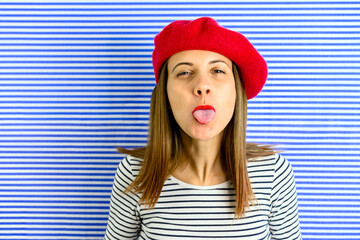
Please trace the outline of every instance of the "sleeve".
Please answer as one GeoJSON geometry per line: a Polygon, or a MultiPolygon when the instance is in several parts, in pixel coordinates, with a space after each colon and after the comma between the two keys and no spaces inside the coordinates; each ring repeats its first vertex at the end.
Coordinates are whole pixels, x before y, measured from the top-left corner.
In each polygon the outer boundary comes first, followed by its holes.
{"type": "Polygon", "coordinates": [[[275,168],[274,177],[271,195],[271,211],[269,219],[269,223],[270,229],[272,235],[272,239],[277,240],[281,239],[292,240],[298,240],[302,239],[299,222],[298,215],[297,193],[296,190],[294,176],[292,167],[288,161],[281,155],[277,155],[277,159],[275,164],[275,168]]]}
{"type": "Polygon", "coordinates": [[[116,174],[114,181],[111,195],[109,216],[105,236],[105,240],[124,240],[137,239],[140,228],[140,218],[138,208],[138,196],[132,193],[125,193],[123,192],[131,183],[135,178],[132,173],[131,165],[129,161],[128,157],[125,157],[120,163],[117,169],[116,174]]]}

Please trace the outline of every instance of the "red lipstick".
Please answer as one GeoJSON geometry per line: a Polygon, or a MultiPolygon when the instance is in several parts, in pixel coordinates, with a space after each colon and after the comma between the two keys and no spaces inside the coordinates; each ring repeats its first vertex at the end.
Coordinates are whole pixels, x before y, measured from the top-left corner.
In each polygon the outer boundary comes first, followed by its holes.
{"type": "Polygon", "coordinates": [[[216,112],[214,107],[210,105],[200,105],[196,107],[192,112],[193,113],[198,110],[214,110],[212,111],[216,112]]]}

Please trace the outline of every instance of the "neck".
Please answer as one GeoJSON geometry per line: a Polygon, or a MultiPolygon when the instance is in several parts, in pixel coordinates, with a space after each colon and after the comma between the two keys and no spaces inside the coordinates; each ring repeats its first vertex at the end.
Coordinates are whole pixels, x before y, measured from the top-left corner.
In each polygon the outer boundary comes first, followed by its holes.
{"type": "Polygon", "coordinates": [[[221,135],[215,137],[209,140],[205,141],[198,141],[193,139],[183,132],[181,132],[182,141],[183,149],[183,153],[179,161],[179,164],[176,170],[174,175],[181,180],[196,185],[212,185],[221,183],[226,181],[226,176],[223,170],[220,157],[221,135]]]}

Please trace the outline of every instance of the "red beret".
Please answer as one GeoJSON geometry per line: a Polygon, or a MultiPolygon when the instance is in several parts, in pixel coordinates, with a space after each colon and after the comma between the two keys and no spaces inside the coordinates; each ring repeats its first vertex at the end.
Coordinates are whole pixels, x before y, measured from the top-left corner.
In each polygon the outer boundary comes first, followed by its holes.
{"type": "Polygon", "coordinates": [[[265,83],[268,71],[266,62],[263,58],[248,40],[248,39],[239,33],[222,27],[213,19],[208,17],[203,17],[192,21],[184,20],[174,21],[164,28],[154,39],[155,48],[152,55],[153,65],[157,84],[162,65],[169,57],[178,52],[189,50],[206,50],[218,53],[229,58],[237,65],[240,72],[240,77],[245,89],[248,99],[255,97],[261,90],[265,83]]]}

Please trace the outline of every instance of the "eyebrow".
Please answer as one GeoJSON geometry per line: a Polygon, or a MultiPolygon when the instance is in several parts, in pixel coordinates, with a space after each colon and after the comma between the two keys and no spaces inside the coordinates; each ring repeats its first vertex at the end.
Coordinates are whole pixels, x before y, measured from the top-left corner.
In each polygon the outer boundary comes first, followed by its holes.
{"type": "Polygon", "coordinates": [[[172,74],[174,72],[175,68],[179,66],[180,65],[186,65],[193,66],[193,64],[189,62],[181,62],[177,64],[176,64],[172,71],[172,74]]]}
{"type": "Polygon", "coordinates": [[[213,64],[216,63],[221,62],[225,64],[231,69],[231,68],[225,61],[218,59],[219,60],[214,60],[209,62],[209,64],[213,64]]]}
{"type": "MultiPolygon", "coordinates": [[[[172,70],[172,74],[174,72],[175,68],[181,65],[184,65],[193,66],[193,64],[189,62],[181,62],[177,64],[176,64],[172,70]]],[[[213,60],[209,62],[209,66],[210,64],[214,64],[220,62],[221,62],[225,64],[230,68],[230,66],[224,61],[219,59],[217,60],[213,60]]]]}

